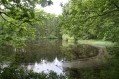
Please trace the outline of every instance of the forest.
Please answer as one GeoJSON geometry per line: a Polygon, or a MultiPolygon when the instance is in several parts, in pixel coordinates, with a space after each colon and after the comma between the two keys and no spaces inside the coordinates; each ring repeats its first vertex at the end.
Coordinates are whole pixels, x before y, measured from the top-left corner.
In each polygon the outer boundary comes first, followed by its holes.
{"type": "Polygon", "coordinates": [[[119,57],[119,4],[119,0],[70,0],[65,4],[59,4],[62,8],[62,14],[58,15],[48,13],[41,9],[37,9],[35,5],[39,5],[43,8],[54,4],[52,0],[0,0],[0,79],[118,79],[119,77],[119,61],[118,63],[119,57]],[[52,65],[51,68],[54,67],[54,69],[49,69],[49,73],[45,73],[44,69],[41,73],[38,67],[35,72],[34,67],[35,69],[36,65],[45,67],[46,66],[50,68],[47,64],[51,64],[53,63],[59,63],[54,65],[52,65]],[[56,70],[54,70],[55,68],[56,66],[56,70]],[[31,70],[28,69],[31,68],[31,70]]]}

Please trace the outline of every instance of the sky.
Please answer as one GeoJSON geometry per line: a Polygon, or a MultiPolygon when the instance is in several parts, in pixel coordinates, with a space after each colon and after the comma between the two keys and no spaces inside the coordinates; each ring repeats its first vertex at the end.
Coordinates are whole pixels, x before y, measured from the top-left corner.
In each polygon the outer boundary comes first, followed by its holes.
{"type": "MultiPolygon", "coordinates": [[[[56,15],[60,15],[62,13],[62,9],[60,5],[60,3],[63,3],[64,4],[68,2],[68,0],[51,0],[53,1],[53,5],[49,6],[48,6],[42,9],[46,12],[49,13],[51,13],[56,15]]],[[[38,6],[37,5],[37,7],[38,7],[38,6]]]]}
{"type": "MultiPolygon", "coordinates": [[[[53,1],[53,5],[48,6],[43,8],[44,11],[48,13],[52,13],[53,14],[58,15],[62,14],[62,9],[60,5],[61,3],[64,4],[68,2],[68,0],[51,0],[53,1]]],[[[40,9],[42,8],[38,5],[36,5],[37,10],[39,8],[40,9]]],[[[1,9],[3,7],[1,6],[0,6],[1,9]]]]}

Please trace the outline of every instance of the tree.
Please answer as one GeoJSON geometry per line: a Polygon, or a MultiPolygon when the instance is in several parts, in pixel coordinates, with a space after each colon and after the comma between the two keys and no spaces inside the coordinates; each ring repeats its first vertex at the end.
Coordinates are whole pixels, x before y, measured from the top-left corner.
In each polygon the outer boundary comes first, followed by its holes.
{"type": "MultiPolygon", "coordinates": [[[[34,35],[35,30],[33,26],[34,26],[35,18],[36,18],[34,12],[35,14],[35,9],[34,9],[37,3],[38,4],[39,4],[44,7],[53,3],[52,2],[51,0],[1,0],[0,2],[0,6],[4,9],[0,8],[0,16],[1,14],[0,21],[0,26],[1,24],[0,28],[1,32],[0,30],[0,44],[6,44],[18,46],[22,45],[24,42],[30,38],[32,38],[36,35],[34,35]]],[[[42,20],[43,19],[39,20],[42,21],[42,20]]]]}
{"type": "Polygon", "coordinates": [[[63,17],[62,27],[65,28],[68,34],[75,37],[75,38],[92,39],[101,39],[115,41],[119,41],[116,39],[119,39],[118,32],[119,34],[119,21],[118,23],[119,19],[118,17],[119,15],[119,1],[117,0],[97,0],[99,1],[95,0],[74,0],[76,1],[70,0],[70,2],[66,5],[64,7],[63,17]]]}
{"type": "Polygon", "coordinates": [[[42,15],[42,23],[41,20],[39,23],[39,21],[35,24],[35,28],[37,29],[36,33],[36,37],[39,38],[39,37],[42,38],[42,37],[45,38],[43,37],[48,38],[61,38],[60,35],[61,37],[60,33],[59,20],[59,16],[57,16],[53,14],[47,13],[43,11],[40,11],[36,13],[37,19],[38,20],[40,20],[42,15]]]}

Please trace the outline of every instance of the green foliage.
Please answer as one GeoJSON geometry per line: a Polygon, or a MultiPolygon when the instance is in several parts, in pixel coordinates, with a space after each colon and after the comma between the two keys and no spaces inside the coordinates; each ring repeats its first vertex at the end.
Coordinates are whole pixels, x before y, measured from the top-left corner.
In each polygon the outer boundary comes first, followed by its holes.
{"type": "Polygon", "coordinates": [[[32,71],[29,71],[24,68],[21,67],[21,68],[16,65],[11,66],[13,65],[3,68],[0,67],[0,79],[66,79],[66,77],[65,76],[61,74],[59,75],[52,71],[51,71],[48,73],[43,73],[45,72],[40,73],[36,73],[32,71]]]}
{"type": "Polygon", "coordinates": [[[119,41],[116,39],[119,39],[118,32],[119,34],[119,26],[118,22],[119,18],[118,19],[119,13],[119,9],[118,5],[119,1],[117,0],[97,0],[99,1],[95,0],[74,0],[76,1],[70,0],[70,2],[64,6],[63,18],[62,27],[66,30],[66,34],[67,33],[75,38],[90,39],[101,39],[113,41],[119,41]]]}
{"type": "Polygon", "coordinates": [[[42,38],[59,38],[61,35],[60,30],[59,23],[58,19],[59,21],[59,17],[56,17],[56,15],[47,13],[43,11],[38,11],[40,12],[36,12],[36,20],[37,22],[35,24],[35,28],[37,29],[36,34],[37,39],[42,38]],[[41,20],[42,19],[42,21],[38,21],[41,20]]]}
{"type": "MultiPolygon", "coordinates": [[[[4,8],[0,9],[0,16],[1,14],[0,19],[0,44],[7,44],[12,45],[17,47],[22,46],[23,46],[25,42],[29,40],[34,39],[35,35],[35,31],[36,31],[34,27],[35,23],[36,24],[35,20],[36,22],[37,17],[35,13],[35,9],[34,9],[37,4],[39,4],[44,7],[45,6],[53,4],[51,0],[1,0],[0,2],[0,6],[4,8]]],[[[39,15],[40,19],[39,21],[42,22],[42,18],[44,16],[42,16],[43,14],[39,14],[41,15],[40,17],[39,15]]]]}
{"type": "Polygon", "coordinates": [[[1,30],[0,41],[1,45],[2,43],[11,45],[18,46],[23,45],[23,44],[26,40],[34,37],[34,35],[35,29],[32,27],[31,26],[28,22],[24,22],[24,21],[17,20],[7,17],[8,21],[5,21],[1,20],[1,30]]]}

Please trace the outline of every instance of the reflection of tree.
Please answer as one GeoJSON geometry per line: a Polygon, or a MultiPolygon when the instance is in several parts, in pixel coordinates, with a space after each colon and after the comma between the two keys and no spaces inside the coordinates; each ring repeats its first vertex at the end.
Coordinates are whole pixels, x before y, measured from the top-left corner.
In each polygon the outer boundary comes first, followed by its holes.
{"type": "Polygon", "coordinates": [[[77,44],[79,45],[74,44],[76,45],[70,45],[67,47],[63,47],[62,49],[65,56],[68,60],[72,60],[79,59],[89,58],[95,56],[99,53],[99,49],[100,48],[89,45],[77,44]]]}
{"type": "Polygon", "coordinates": [[[64,72],[65,71],[67,76],[68,76],[69,79],[118,79],[119,77],[118,73],[119,75],[119,61],[118,63],[119,57],[119,49],[118,51],[119,47],[113,47],[115,48],[110,47],[112,48],[107,48],[108,52],[112,53],[110,54],[113,55],[112,58],[108,59],[107,65],[100,66],[96,67],[85,68],[75,69],[68,68],[64,68],[64,72]]]}
{"type": "Polygon", "coordinates": [[[3,45],[1,46],[0,47],[0,62],[7,61],[13,61],[14,60],[14,56],[15,54],[13,48],[14,47],[3,45]]]}
{"type": "Polygon", "coordinates": [[[44,60],[42,59],[49,61],[47,62],[52,62],[57,56],[58,60],[62,60],[61,49],[60,51],[61,41],[56,40],[52,41],[54,40],[49,41],[47,40],[42,40],[38,43],[40,44],[36,43],[38,44],[28,44],[25,48],[25,52],[20,52],[16,53],[15,60],[15,62],[24,63],[30,63],[41,62],[41,60],[44,60]]]}
{"type": "Polygon", "coordinates": [[[39,40],[41,41],[36,43],[30,44],[28,44],[24,49],[23,47],[24,51],[20,51],[23,49],[17,48],[14,52],[14,48],[9,46],[2,46],[0,49],[0,61],[9,61],[13,62],[13,61],[17,63],[30,63],[41,62],[41,60],[44,60],[42,59],[49,61],[47,62],[52,62],[57,56],[58,60],[62,60],[62,57],[60,47],[62,45],[61,41],[57,40],[46,40],[42,39],[44,40],[39,40]]]}
{"type": "MultiPolygon", "coordinates": [[[[13,75],[14,77],[19,77],[17,76],[18,74],[16,74],[16,68],[18,68],[20,65],[19,64],[21,64],[21,63],[25,63],[28,64],[28,63],[31,63],[32,66],[32,63],[34,63],[34,62],[41,62],[41,60],[45,59],[46,60],[46,62],[52,62],[53,60],[57,56],[58,60],[61,60],[62,59],[62,54],[60,54],[61,53],[60,46],[61,46],[61,42],[56,40],[54,42],[53,40],[49,41],[48,40],[46,41],[46,40],[42,40],[42,41],[40,41],[40,43],[37,43],[37,44],[31,44],[27,46],[25,48],[26,51],[25,52],[17,52],[17,53],[14,53],[13,48],[8,46],[3,46],[0,48],[0,61],[11,61],[12,60],[12,61],[15,60],[15,62],[18,62],[18,64],[17,65],[14,65],[14,63],[11,63],[10,66],[7,67],[7,68],[4,69],[5,72],[2,75],[4,75],[4,77],[6,77],[6,74],[7,74],[7,77],[10,76],[13,79],[13,75]],[[14,58],[14,57],[16,57],[14,58]],[[17,66],[18,65],[18,67],[17,66]],[[13,66],[15,66],[13,67],[13,66]],[[9,74],[9,73],[11,73],[9,74]],[[3,59],[2,59],[3,58],[3,59]],[[10,60],[9,59],[10,59],[10,60]]],[[[119,63],[118,60],[119,60],[119,50],[118,50],[119,48],[118,47],[113,49],[112,48],[110,48],[110,52],[112,52],[111,54],[114,54],[114,57],[110,60],[111,62],[107,63],[108,65],[105,66],[102,66],[102,67],[96,67],[94,68],[94,67],[91,67],[91,68],[84,68],[84,69],[68,69],[68,68],[65,68],[63,69],[65,73],[65,71],[68,78],[67,79],[118,79],[119,78],[119,75],[118,75],[119,74],[119,63]]],[[[26,72],[25,73],[20,70],[17,69],[18,73],[20,72],[20,74],[24,75],[24,74],[28,72],[26,72]]],[[[0,79],[3,79],[1,78],[1,73],[0,73],[0,79]]],[[[0,69],[2,68],[2,66],[0,66],[0,69]]],[[[58,79],[63,79],[63,78],[58,78],[58,79]]],[[[10,79],[10,78],[6,78],[6,79],[10,79]]],[[[57,79],[57,78],[54,78],[54,79],[57,79]]],[[[66,79],[65,77],[64,79],[66,79]]],[[[42,78],[39,78],[42,79],[42,78]]],[[[35,74],[33,73],[35,75],[35,74]]],[[[92,49],[93,50],[93,49],[92,49]]],[[[15,64],[16,64],[16,63],[15,64]]],[[[1,71],[0,71],[1,72],[1,71]]],[[[5,78],[4,78],[5,79],[5,78]]],[[[16,79],[16,78],[15,78],[16,79]]]]}
{"type": "Polygon", "coordinates": [[[66,73],[66,75],[67,75],[69,79],[78,79],[80,76],[80,71],[79,73],[78,69],[65,69],[67,70],[64,69],[66,73]]]}
{"type": "MultiPolygon", "coordinates": [[[[66,75],[67,75],[69,79],[102,79],[102,77],[101,74],[102,76],[101,71],[103,69],[99,68],[91,68],[81,69],[77,69],[73,68],[75,69],[71,68],[72,69],[65,68],[67,69],[64,69],[66,73],[66,75]]],[[[104,79],[104,78],[103,77],[103,79],[104,79]]]]}

